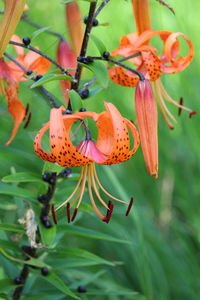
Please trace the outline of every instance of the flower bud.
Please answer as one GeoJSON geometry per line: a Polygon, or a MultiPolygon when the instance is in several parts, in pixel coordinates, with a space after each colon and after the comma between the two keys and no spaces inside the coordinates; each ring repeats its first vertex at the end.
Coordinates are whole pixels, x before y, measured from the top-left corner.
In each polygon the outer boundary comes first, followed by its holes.
{"type": "Polygon", "coordinates": [[[74,1],[66,4],[66,17],[67,25],[72,43],[76,56],[78,56],[80,52],[81,47],[83,38],[83,30],[82,17],[78,3],[74,1]]]}
{"type": "Polygon", "coordinates": [[[143,81],[139,80],[136,86],[135,99],[135,107],[137,120],[138,124],[141,143],[144,158],[149,174],[157,178],[158,168],[158,145],[157,128],[158,124],[157,113],[157,109],[156,102],[152,88],[148,80],[143,81]]]}
{"type": "Polygon", "coordinates": [[[19,22],[24,9],[26,0],[6,0],[5,4],[5,8],[2,20],[0,26],[0,56],[1,58],[7,46],[9,41],[15,30],[19,22]]]}
{"type": "MultiPolygon", "coordinates": [[[[67,42],[68,41],[62,40],[60,40],[57,50],[57,60],[60,65],[64,68],[76,68],[77,63],[76,60],[74,53],[67,42]]],[[[66,80],[61,80],[60,83],[66,102],[66,106],[67,105],[69,100],[69,96],[67,90],[71,88],[71,82],[66,80]]],[[[74,76],[75,74],[75,70],[69,70],[68,72],[72,75],[74,76]]]]}

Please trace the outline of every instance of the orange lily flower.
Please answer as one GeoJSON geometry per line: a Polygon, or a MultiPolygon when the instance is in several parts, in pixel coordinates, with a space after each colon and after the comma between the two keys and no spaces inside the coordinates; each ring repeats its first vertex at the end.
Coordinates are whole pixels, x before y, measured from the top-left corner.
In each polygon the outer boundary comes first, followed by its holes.
{"type": "MultiPolygon", "coordinates": [[[[51,62],[46,59],[38,54],[32,51],[29,51],[26,55],[24,52],[24,48],[19,46],[13,45],[12,45],[14,48],[18,56],[16,59],[20,64],[28,70],[31,70],[32,72],[36,72],[36,76],[38,74],[42,75],[48,71],[51,65],[51,62]]],[[[13,73],[15,77],[16,82],[22,81],[26,81],[27,79],[22,75],[24,75],[24,71],[12,61],[11,60],[8,64],[13,73]]],[[[16,35],[12,35],[12,41],[20,43],[22,43],[21,39],[16,35]]],[[[35,48],[39,50],[38,46],[35,48]]]]}
{"type": "Polygon", "coordinates": [[[40,130],[35,138],[34,147],[36,154],[45,161],[55,162],[64,167],[82,166],[79,180],[73,192],[64,203],[61,204],[56,210],[67,204],[68,218],[68,222],[70,221],[69,214],[69,210],[70,206],[69,201],[77,194],[70,207],[77,203],[72,218],[72,222],[76,215],[77,211],[82,199],[86,183],[86,179],[88,176],[88,189],[91,202],[94,209],[98,215],[103,221],[108,222],[111,216],[113,205],[110,200],[108,205],[104,202],[99,193],[96,184],[97,183],[102,191],[110,197],[111,199],[125,203],[109,194],[102,186],[97,176],[94,163],[110,165],[123,162],[129,159],[136,151],[139,145],[139,137],[138,132],[134,124],[122,116],[113,104],[105,102],[106,111],[99,114],[92,112],[81,112],[70,115],[64,115],[62,114],[65,110],[63,106],[58,109],[53,108],[51,111],[50,122],[46,123],[42,129],[40,130]],[[75,121],[79,120],[83,124],[85,118],[90,118],[94,120],[98,129],[98,137],[96,143],[92,140],[88,129],[84,126],[86,133],[86,138],[81,142],[77,148],[72,143],[70,135],[71,128],[75,121]],[[49,136],[51,153],[47,153],[42,149],[41,144],[42,138],[44,134],[49,128],[49,136]],[[106,217],[100,212],[95,203],[92,191],[92,187],[98,199],[108,210],[106,217]],[[133,148],[130,151],[130,142],[128,130],[129,129],[134,140],[133,148]]]}
{"type": "Polygon", "coordinates": [[[143,74],[146,80],[140,83],[138,76],[118,66],[109,69],[109,75],[112,81],[120,85],[130,87],[136,87],[135,102],[135,106],[143,153],[149,174],[157,178],[158,162],[157,123],[157,110],[152,89],[148,81],[152,81],[157,97],[157,101],[167,125],[172,129],[174,128],[169,118],[176,122],[176,120],[167,107],[165,100],[174,104],[179,108],[179,112],[184,109],[190,112],[190,118],[195,112],[190,109],[178,103],[170,97],[162,84],[160,78],[162,74],[173,74],[184,70],[192,61],[194,54],[194,49],[190,40],[182,33],[173,33],[169,31],[159,31],[151,30],[150,11],[149,0],[132,0],[133,10],[135,18],[137,32],[122,36],[119,47],[112,52],[110,55],[128,57],[133,56],[127,60],[136,66],[137,70],[143,74]],[[150,44],[151,39],[157,35],[163,43],[163,50],[161,54],[157,55],[158,50],[150,44]],[[182,37],[186,42],[189,48],[188,54],[184,57],[180,55],[180,46],[179,37],[182,37]]]}
{"type": "MultiPolygon", "coordinates": [[[[57,52],[57,60],[60,65],[64,68],[76,68],[77,64],[76,58],[74,53],[67,42],[68,41],[62,40],[60,40],[58,45],[57,52]]],[[[71,88],[71,82],[66,80],[61,80],[60,82],[61,88],[65,97],[66,105],[68,105],[69,99],[68,90],[72,89],[71,88]]],[[[75,70],[69,70],[69,72],[73,77],[75,74],[75,70]]]]}
{"type": "Polygon", "coordinates": [[[1,58],[8,44],[10,39],[14,32],[19,22],[25,6],[26,0],[6,0],[5,6],[5,10],[3,16],[0,26],[0,58],[1,58]]]}
{"type": "MultiPolygon", "coordinates": [[[[18,95],[18,86],[21,81],[27,80],[24,76],[24,71],[18,66],[13,62],[6,63],[2,57],[0,60],[0,90],[6,98],[8,105],[8,110],[14,121],[14,125],[11,137],[5,145],[9,145],[12,141],[15,136],[18,129],[21,123],[26,116],[26,110],[24,106],[21,102],[18,95]],[[4,87],[3,80],[8,86],[4,87]]],[[[27,54],[24,54],[24,48],[17,46],[13,46],[17,52],[18,56],[16,60],[27,69],[37,73],[38,74],[43,74],[47,72],[50,66],[50,62],[36,53],[32,52],[28,52],[27,54]]],[[[13,41],[21,43],[22,42],[18,36],[14,35],[12,37],[13,41]]],[[[30,118],[30,112],[29,115],[30,118]]]]}
{"type": "Polygon", "coordinates": [[[21,123],[24,119],[26,114],[26,110],[24,106],[19,99],[18,95],[17,86],[15,81],[15,77],[12,72],[8,65],[4,60],[2,57],[0,60],[0,93],[3,93],[7,101],[8,105],[8,111],[12,117],[14,121],[14,125],[11,136],[6,145],[9,145],[13,139],[21,123]],[[5,89],[3,81],[7,82],[7,86],[5,89]]]}
{"type": "Polygon", "coordinates": [[[73,1],[74,2],[67,3],[66,6],[66,17],[67,25],[69,32],[70,38],[72,42],[73,48],[76,56],[78,56],[80,53],[81,48],[82,44],[83,36],[83,28],[82,17],[81,12],[79,6],[77,2],[73,1]]]}

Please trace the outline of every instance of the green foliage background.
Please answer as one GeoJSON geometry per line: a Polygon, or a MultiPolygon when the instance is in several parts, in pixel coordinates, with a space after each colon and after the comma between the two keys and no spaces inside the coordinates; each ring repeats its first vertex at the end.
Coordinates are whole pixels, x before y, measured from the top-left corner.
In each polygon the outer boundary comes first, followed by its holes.
{"type": "MultiPolygon", "coordinates": [[[[66,290],[60,287],[57,277],[75,293],[78,285],[86,285],[88,294],[77,294],[80,299],[136,299],[140,300],[149,299],[161,300],[174,299],[199,299],[200,283],[199,251],[200,247],[200,189],[199,180],[200,170],[199,149],[200,145],[199,128],[199,96],[200,92],[199,35],[200,28],[199,17],[200,5],[199,1],[167,0],[176,12],[175,16],[165,7],[161,6],[157,1],[151,0],[152,29],[184,32],[193,42],[195,49],[195,58],[189,67],[181,73],[174,75],[163,75],[162,80],[169,94],[177,100],[183,95],[185,104],[198,112],[190,121],[187,113],[183,112],[174,130],[170,131],[159,113],[159,177],[156,181],[148,175],[140,148],[131,160],[125,163],[108,167],[97,166],[97,170],[103,184],[113,195],[128,201],[133,194],[135,201],[130,217],[125,218],[125,207],[116,203],[116,208],[109,224],[104,224],[86,205],[81,208],[87,212],[79,214],[75,222],[69,225],[63,217],[58,223],[56,236],[53,242],[55,228],[51,229],[50,239],[47,232],[42,233],[50,245],[49,249],[40,250],[36,265],[41,261],[52,267],[49,277],[41,276],[38,268],[32,269],[21,299],[71,299],[66,290]],[[83,251],[69,250],[69,248],[83,249],[100,257],[93,257],[83,251]]],[[[13,123],[7,111],[5,100],[1,96],[0,113],[1,142],[0,149],[1,178],[14,172],[33,172],[40,178],[44,163],[33,152],[33,141],[35,134],[48,119],[50,109],[42,97],[37,91],[29,89],[30,81],[20,84],[19,96],[23,103],[31,103],[32,119],[26,131],[21,127],[14,140],[9,147],[4,146],[10,135],[13,123]]],[[[12,256],[24,260],[19,246],[28,243],[25,234],[21,239],[13,233],[19,225],[10,231],[1,224],[18,224],[18,219],[23,216],[28,205],[33,208],[38,220],[41,208],[36,196],[47,187],[41,182],[29,182],[25,183],[1,183],[0,188],[1,199],[0,204],[1,223],[0,228],[0,248],[12,256]]],[[[110,52],[118,46],[121,35],[136,31],[130,1],[112,0],[99,16],[99,23],[109,22],[109,26],[99,26],[93,29],[93,34],[100,37],[110,52]]],[[[103,101],[109,101],[115,104],[125,117],[135,120],[134,103],[134,89],[121,87],[109,82],[108,88],[85,101],[85,108],[100,112],[103,108],[103,101]]],[[[29,1],[30,8],[29,15],[30,19],[44,26],[53,26],[52,30],[58,31],[68,38],[63,5],[58,0],[38,1],[29,1]]],[[[13,288],[13,280],[20,272],[22,264],[13,261],[0,254],[0,282],[2,299],[7,299],[5,295],[10,295],[13,288]]],[[[56,49],[58,40],[53,36],[43,33],[33,40],[32,45],[38,45],[42,51],[55,58],[56,49]]],[[[64,200],[75,185],[75,180],[59,182],[54,201],[64,200]]],[[[20,37],[31,36],[35,29],[22,21],[18,26],[17,33],[20,37]]],[[[58,81],[44,86],[62,102],[62,96],[58,81]]],[[[86,16],[89,5],[87,1],[79,1],[84,16],[86,16]]],[[[94,55],[99,54],[91,40],[87,54],[94,55]]],[[[89,205],[89,198],[86,191],[83,201],[89,205]]],[[[177,115],[177,109],[173,106],[169,108],[177,115]]],[[[85,76],[92,76],[89,72],[85,76]]]]}

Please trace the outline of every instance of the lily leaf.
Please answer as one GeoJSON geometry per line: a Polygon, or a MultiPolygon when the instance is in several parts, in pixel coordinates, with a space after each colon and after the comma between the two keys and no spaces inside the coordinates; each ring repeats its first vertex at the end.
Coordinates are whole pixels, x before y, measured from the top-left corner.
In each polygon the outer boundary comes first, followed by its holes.
{"type": "Polygon", "coordinates": [[[39,87],[37,86],[43,85],[52,81],[59,80],[64,80],[73,81],[73,78],[67,75],[63,74],[51,74],[53,73],[45,75],[42,78],[32,84],[31,87],[32,88],[39,87]]]}

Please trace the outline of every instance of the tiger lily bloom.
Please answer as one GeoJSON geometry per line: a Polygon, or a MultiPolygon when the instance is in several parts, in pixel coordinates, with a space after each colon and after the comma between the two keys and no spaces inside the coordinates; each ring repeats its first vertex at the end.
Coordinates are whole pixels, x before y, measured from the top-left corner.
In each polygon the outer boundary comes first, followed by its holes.
{"type": "MultiPolygon", "coordinates": [[[[8,64],[2,57],[0,60],[0,91],[5,97],[7,101],[8,105],[8,111],[12,117],[14,121],[14,125],[11,137],[5,145],[9,145],[12,141],[15,136],[18,129],[21,123],[25,118],[27,113],[26,109],[19,99],[18,92],[18,86],[21,81],[27,80],[23,75],[25,74],[23,70],[11,60],[8,64]],[[6,83],[6,87],[4,87],[4,82],[6,83]]],[[[16,59],[19,63],[27,69],[37,73],[38,74],[43,74],[47,72],[50,67],[50,62],[36,53],[30,51],[26,54],[24,54],[24,48],[17,46],[13,46],[19,56],[16,59]]],[[[13,41],[21,43],[21,39],[16,35],[13,35],[12,38],[13,41]]],[[[28,118],[30,118],[31,114],[30,112],[28,118]]]]}
{"type": "Polygon", "coordinates": [[[14,125],[11,136],[7,143],[4,145],[8,146],[11,142],[16,134],[17,131],[21,123],[24,119],[26,115],[26,110],[24,106],[19,99],[17,85],[15,81],[15,77],[12,72],[8,65],[4,60],[3,58],[0,58],[0,93],[2,93],[7,101],[8,105],[8,111],[12,117],[14,121],[14,125]],[[7,85],[6,89],[4,86],[5,81],[7,85]]]}
{"type": "Polygon", "coordinates": [[[2,20],[0,26],[0,58],[1,58],[8,44],[10,39],[14,32],[19,22],[23,12],[26,2],[26,0],[6,0],[5,4],[5,8],[2,20]]]}
{"type": "MultiPolygon", "coordinates": [[[[121,38],[120,47],[112,52],[113,57],[120,55],[125,57],[139,53],[139,56],[129,59],[133,64],[137,66],[137,70],[141,72],[147,80],[153,82],[159,106],[166,122],[169,127],[173,130],[173,126],[169,120],[168,117],[176,122],[176,120],[170,112],[165,104],[165,100],[174,104],[179,108],[186,110],[192,113],[192,110],[178,103],[169,96],[160,79],[162,74],[173,74],[184,70],[192,61],[194,54],[193,46],[190,40],[182,33],[174,33],[167,31],[163,31],[147,30],[138,36],[137,33],[130,34],[121,38]],[[160,58],[154,53],[158,51],[150,45],[148,45],[148,41],[158,35],[163,42],[163,52],[160,58]],[[185,57],[179,56],[180,48],[178,37],[183,37],[189,47],[189,52],[185,57]]],[[[117,66],[113,68],[109,69],[109,74],[112,81],[123,86],[132,87],[136,86],[139,79],[136,75],[117,66]]]]}
{"type": "MultiPolygon", "coordinates": [[[[75,217],[83,196],[87,177],[88,179],[88,189],[91,202],[93,207],[97,214],[104,222],[109,222],[113,208],[112,201],[107,205],[101,197],[97,188],[97,184],[104,193],[108,195],[111,199],[125,203],[127,203],[118,199],[111,195],[104,189],[99,180],[95,168],[95,163],[109,165],[123,162],[131,158],[136,151],[139,145],[139,137],[138,132],[134,124],[122,116],[113,104],[105,102],[106,111],[99,114],[92,112],[81,112],[69,115],[61,114],[66,110],[63,106],[58,109],[52,108],[50,116],[50,120],[38,133],[35,138],[34,147],[36,154],[45,161],[55,162],[64,167],[70,167],[81,166],[80,178],[73,192],[64,203],[58,206],[56,210],[67,204],[68,222],[70,221],[69,210],[76,202],[76,206],[71,220],[73,221],[75,217]],[[71,126],[78,120],[83,123],[85,118],[91,118],[95,122],[98,129],[98,137],[96,143],[92,140],[88,129],[84,126],[86,134],[86,138],[82,141],[77,148],[72,143],[70,136],[71,126]],[[42,149],[41,144],[43,135],[49,128],[50,149],[51,153],[47,153],[42,149]],[[107,216],[105,217],[99,210],[96,205],[93,194],[92,187],[98,199],[107,209],[107,216]],[[130,141],[128,130],[129,129],[134,141],[133,149],[130,149],[130,141]],[[75,195],[75,199],[70,205],[69,202],[75,195]]],[[[130,206],[127,211],[129,213],[130,206]]]]}

